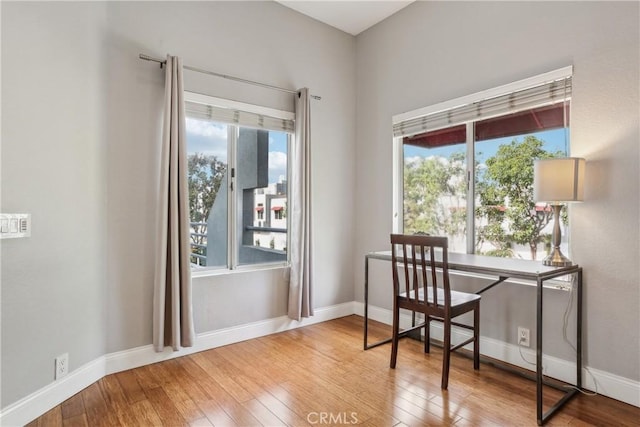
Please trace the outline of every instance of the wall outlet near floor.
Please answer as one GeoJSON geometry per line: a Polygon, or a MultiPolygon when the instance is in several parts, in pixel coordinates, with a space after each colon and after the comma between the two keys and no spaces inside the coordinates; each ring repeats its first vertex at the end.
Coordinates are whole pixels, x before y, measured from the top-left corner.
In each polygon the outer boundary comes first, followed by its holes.
{"type": "Polygon", "coordinates": [[[69,367],[68,368],[69,360],[69,356],[67,352],[55,358],[55,372],[54,379],[59,379],[67,375],[69,367]]]}
{"type": "Polygon", "coordinates": [[[518,327],[518,344],[521,346],[530,347],[530,330],[526,328],[522,327],[518,327]]]}

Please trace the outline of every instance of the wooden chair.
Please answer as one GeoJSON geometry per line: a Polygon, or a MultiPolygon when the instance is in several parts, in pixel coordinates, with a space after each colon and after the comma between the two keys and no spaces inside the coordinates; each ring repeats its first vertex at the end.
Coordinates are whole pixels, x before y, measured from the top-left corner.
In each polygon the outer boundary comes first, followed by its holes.
{"type": "Polygon", "coordinates": [[[393,278],[394,299],[393,306],[393,331],[390,367],[395,368],[396,364],[399,338],[416,329],[425,328],[425,338],[424,351],[429,354],[430,346],[430,336],[429,327],[432,320],[442,321],[444,325],[443,363],[441,389],[447,389],[450,363],[450,352],[473,342],[473,351],[474,369],[479,369],[479,321],[480,295],[454,291],[450,289],[448,266],[448,238],[423,235],[409,235],[391,234],[393,278]],[[424,314],[425,322],[400,332],[399,327],[399,317],[400,309],[405,309],[424,314]],[[451,325],[473,330],[473,336],[461,343],[451,347],[451,325]],[[455,322],[451,319],[471,311],[475,312],[473,326],[455,322]],[[441,269],[441,279],[439,282],[436,268],[441,269]],[[439,253],[442,257],[435,257],[439,253]]]}

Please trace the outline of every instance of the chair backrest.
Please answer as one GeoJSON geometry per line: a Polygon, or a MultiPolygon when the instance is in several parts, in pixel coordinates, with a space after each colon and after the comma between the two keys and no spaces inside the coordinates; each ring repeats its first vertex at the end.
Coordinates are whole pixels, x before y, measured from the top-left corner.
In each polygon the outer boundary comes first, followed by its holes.
{"type": "Polygon", "coordinates": [[[429,306],[438,303],[438,287],[443,292],[445,308],[450,307],[451,298],[448,269],[448,237],[443,237],[424,235],[413,235],[391,234],[392,258],[394,295],[404,294],[413,304],[425,304],[429,306]],[[442,279],[439,286],[437,268],[442,270],[442,279]],[[420,288],[424,288],[424,292],[420,293],[420,288]]]}

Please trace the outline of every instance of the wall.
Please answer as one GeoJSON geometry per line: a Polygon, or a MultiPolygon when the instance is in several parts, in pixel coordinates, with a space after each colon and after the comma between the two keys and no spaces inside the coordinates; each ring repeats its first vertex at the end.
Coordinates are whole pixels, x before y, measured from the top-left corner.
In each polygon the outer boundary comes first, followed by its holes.
{"type": "MultiPolygon", "coordinates": [[[[572,155],[587,158],[586,202],[571,208],[571,257],[585,269],[584,287],[585,362],[587,366],[636,381],[640,380],[640,293],[638,261],[640,257],[639,166],[639,4],[603,2],[416,2],[357,37],[357,126],[356,193],[357,197],[356,260],[362,259],[366,252],[387,249],[392,225],[392,146],[391,119],[393,115],[491,88],[569,65],[575,66],[571,117],[572,155]]],[[[536,294],[528,287],[505,285],[484,295],[480,330],[483,336],[515,344],[517,324],[535,330],[534,303],[536,294]]],[[[545,300],[545,351],[570,361],[571,350],[562,338],[562,316],[569,301],[566,292],[548,291],[545,300]]],[[[372,268],[371,277],[383,277],[371,283],[371,304],[390,309],[388,273],[383,263],[372,268]]],[[[362,300],[363,270],[358,268],[355,275],[356,299],[362,300]]],[[[471,289],[481,284],[459,278],[459,286],[471,289]]]]}
{"type": "Polygon", "coordinates": [[[105,8],[101,5],[75,4],[71,14],[67,8],[50,4],[16,4],[2,2],[2,147],[1,203],[3,212],[23,212],[32,214],[32,233],[30,238],[1,240],[2,319],[2,407],[53,381],[55,357],[68,351],[72,368],[105,354],[106,319],[105,302],[107,295],[106,266],[107,218],[106,169],[107,133],[104,52],[105,8]]]}
{"type": "MultiPolygon", "coordinates": [[[[354,225],[355,38],[271,2],[157,2],[21,3],[2,2],[2,212],[32,212],[33,232],[29,239],[2,242],[2,408],[53,382],[54,356],[68,351],[72,371],[102,355],[151,344],[151,326],[156,187],[164,74],[157,64],[137,59],[141,52],[160,58],[169,53],[183,57],[185,64],[294,89],[305,86],[323,99],[312,103],[312,189],[315,279],[314,306],[325,307],[353,300],[353,239],[346,239],[354,225]]],[[[194,278],[193,288],[196,329],[200,333],[286,315],[287,284],[283,269],[194,278]]],[[[186,71],[186,90],[293,111],[293,96],[186,71]]]]}
{"type": "MultiPolygon", "coordinates": [[[[162,58],[166,53],[180,54],[188,65],[290,88],[309,86],[313,94],[323,95],[323,100],[312,104],[314,204],[315,230],[332,230],[317,234],[314,260],[317,266],[315,303],[319,307],[352,300],[350,248],[336,247],[335,242],[347,230],[352,219],[352,185],[351,168],[339,166],[331,176],[321,173],[334,161],[345,166],[353,162],[353,151],[355,103],[354,86],[355,71],[353,60],[355,44],[352,38],[275,4],[256,2],[130,3],[108,3],[110,70],[114,77],[109,80],[111,122],[115,124],[111,138],[109,194],[118,195],[110,200],[109,214],[111,228],[119,232],[110,234],[108,272],[116,276],[110,281],[107,351],[112,352],[145,344],[151,339],[147,321],[151,315],[151,287],[134,285],[152,281],[153,223],[141,224],[130,219],[153,217],[153,200],[148,197],[154,189],[154,159],[157,155],[152,134],[158,114],[149,111],[161,98],[163,73],[157,65],[136,59],[141,52],[162,58]],[[345,220],[331,217],[329,197],[343,182],[348,184],[337,192],[337,200],[346,207],[345,220]],[[130,177],[122,176],[122,170],[136,171],[130,177]],[[132,178],[142,179],[137,185],[132,185],[132,178]],[[131,108],[122,108],[131,102],[131,108]]],[[[210,95],[292,111],[293,96],[187,71],[185,75],[185,89],[210,95]]],[[[286,299],[286,288],[282,281],[276,286],[253,275],[247,286],[237,298],[244,303],[231,318],[220,316],[209,323],[195,325],[198,332],[217,329],[221,325],[237,325],[261,319],[263,302],[273,298],[286,299]]],[[[209,287],[232,286],[243,277],[215,276],[194,279],[194,294],[207,294],[209,287]]],[[[227,305],[227,300],[219,300],[213,299],[196,300],[195,311],[209,310],[227,305]]]]}

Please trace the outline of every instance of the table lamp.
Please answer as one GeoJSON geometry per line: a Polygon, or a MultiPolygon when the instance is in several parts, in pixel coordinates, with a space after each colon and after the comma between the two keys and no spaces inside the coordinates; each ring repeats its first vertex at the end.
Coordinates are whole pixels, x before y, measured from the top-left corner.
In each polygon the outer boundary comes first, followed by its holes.
{"type": "Polygon", "coordinates": [[[573,264],[560,250],[561,237],[560,220],[560,213],[564,203],[582,201],[584,197],[583,185],[584,177],[585,159],[569,157],[563,158],[542,159],[534,161],[534,201],[539,202],[546,202],[553,208],[554,224],[552,238],[553,248],[550,254],[543,260],[543,264],[549,266],[569,266],[573,264]]]}

